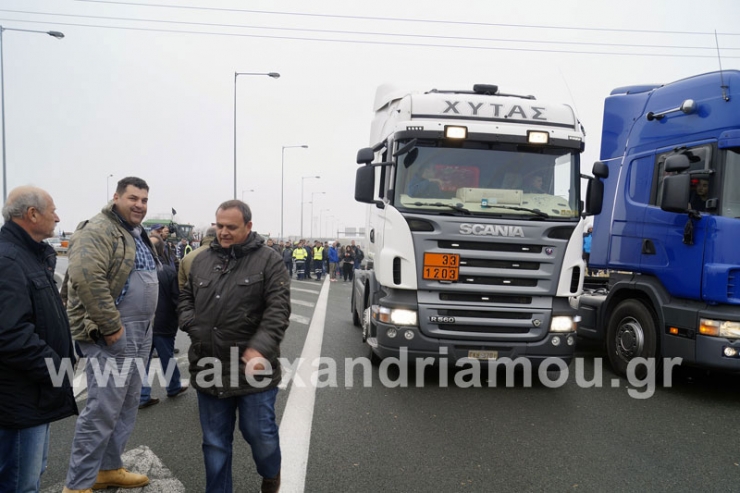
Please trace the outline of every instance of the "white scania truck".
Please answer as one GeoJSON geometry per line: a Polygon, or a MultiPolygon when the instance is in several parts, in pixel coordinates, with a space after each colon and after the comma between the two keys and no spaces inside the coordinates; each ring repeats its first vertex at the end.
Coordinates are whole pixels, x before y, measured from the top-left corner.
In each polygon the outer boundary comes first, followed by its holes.
{"type": "Polygon", "coordinates": [[[415,92],[391,85],[380,86],[376,94],[370,147],[359,150],[354,199],[367,204],[367,269],[355,271],[351,300],[351,314],[374,358],[397,357],[405,347],[409,358],[437,358],[490,360],[525,357],[535,365],[550,357],[560,358],[569,364],[574,353],[577,316],[568,299],[581,293],[584,275],[580,159],[584,146],[584,131],[570,105],[539,102],[534,97],[500,93],[497,86],[478,84],[471,90],[434,90],[415,92]]]}

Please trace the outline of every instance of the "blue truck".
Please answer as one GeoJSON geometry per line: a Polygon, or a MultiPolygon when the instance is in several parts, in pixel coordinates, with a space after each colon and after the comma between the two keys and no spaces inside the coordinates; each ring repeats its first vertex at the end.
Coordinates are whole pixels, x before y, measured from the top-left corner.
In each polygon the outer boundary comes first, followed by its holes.
{"type": "Polygon", "coordinates": [[[590,267],[610,272],[608,287],[598,292],[579,296],[578,307],[582,319],[576,332],[582,337],[604,340],[610,364],[617,373],[626,374],[631,361],[653,358],[658,366],[666,358],[682,358],[682,364],[728,371],[740,371],[740,70],[702,74],[663,85],[643,85],[616,88],[605,101],[600,161],[596,162],[587,188],[586,212],[594,216],[590,267]]]}

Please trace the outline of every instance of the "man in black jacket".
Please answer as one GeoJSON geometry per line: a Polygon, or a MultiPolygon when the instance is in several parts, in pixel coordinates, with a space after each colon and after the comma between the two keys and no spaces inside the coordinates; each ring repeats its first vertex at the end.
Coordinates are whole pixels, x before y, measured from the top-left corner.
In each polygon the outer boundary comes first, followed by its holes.
{"type": "Polygon", "coordinates": [[[191,384],[197,389],[206,472],[206,491],[231,491],[232,477],[232,443],[236,417],[238,413],[240,430],[250,445],[258,473],[263,477],[261,492],[277,492],[280,484],[281,452],[275,414],[275,402],[282,371],[279,364],[280,345],[289,324],[290,311],[290,280],[282,258],[277,252],[264,244],[264,240],[252,230],[251,213],[248,205],[238,200],[230,200],[221,204],[216,212],[217,239],[193,261],[189,277],[182,291],[179,304],[180,326],[191,338],[189,353],[191,384]]]}
{"type": "Polygon", "coordinates": [[[20,187],[11,191],[2,210],[5,223],[0,231],[0,404],[0,479],[3,491],[38,491],[42,474],[46,466],[49,438],[49,423],[78,413],[70,381],[74,360],[74,353],[68,320],[54,281],[56,252],[42,240],[53,236],[58,218],[53,200],[47,192],[34,187],[20,187]]]}

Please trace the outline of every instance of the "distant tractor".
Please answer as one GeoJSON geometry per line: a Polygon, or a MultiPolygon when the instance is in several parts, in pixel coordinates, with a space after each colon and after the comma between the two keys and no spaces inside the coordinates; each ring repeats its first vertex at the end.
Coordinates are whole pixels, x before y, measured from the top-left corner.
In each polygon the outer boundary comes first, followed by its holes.
{"type": "Polygon", "coordinates": [[[167,226],[170,231],[170,234],[167,240],[172,243],[178,243],[182,238],[186,238],[189,242],[193,240],[193,233],[194,225],[190,224],[181,224],[173,221],[169,221],[161,219],[150,219],[143,222],[143,226],[147,232],[150,232],[152,227],[156,224],[161,224],[167,226]]]}

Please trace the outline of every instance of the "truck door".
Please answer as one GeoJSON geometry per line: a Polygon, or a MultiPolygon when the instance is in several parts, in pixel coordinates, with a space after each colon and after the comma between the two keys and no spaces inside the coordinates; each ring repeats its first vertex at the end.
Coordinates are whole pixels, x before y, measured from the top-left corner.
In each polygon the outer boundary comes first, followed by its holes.
{"type": "Polygon", "coordinates": [[[654,152],[647,154],[625,156],[627,164],[621,168],[613,208],[613,222],[611,227],[610,250],[609,264],[611,268],[630,271],[639,269],[642,259],[642,250],[645,210],[649,204],[650,194],[650,180],[654,159],[654,152]]]}
{"type": "MultiPolygon", "coordinates": [[[[662,181],[667,174],[664,169],[665,158],[677,152],[681,152],[690,154],[691,167],[690,171],[697,173],[710,168],[712,149],[711,144],[686,148],[664,150],[656,155],[650,204],[646,209],[643,235],[644,239],[641,260],[641,272],[656,275],[672,296],[686,298],[701,299],[701,284],[706,234],[707,217],[689,220],[689,214],[663,211],[659,207],[662,181]],[[693,228],[693,244],[687,244],[684,240],[688,220],[693,228]]],[[[692,180],[692,197],[695,193],[694,188],[698,186],[700,180],[711,179],[711,175],[697,175],[692,180]]],[[[707,214],[704,210],[700,212],[703,216],[707,214]]]]}

